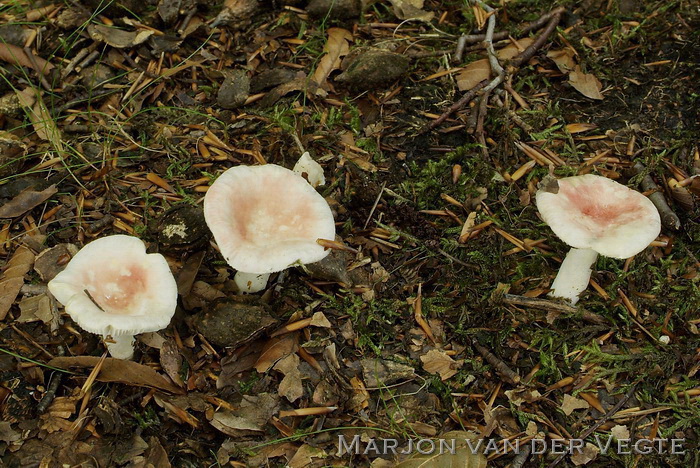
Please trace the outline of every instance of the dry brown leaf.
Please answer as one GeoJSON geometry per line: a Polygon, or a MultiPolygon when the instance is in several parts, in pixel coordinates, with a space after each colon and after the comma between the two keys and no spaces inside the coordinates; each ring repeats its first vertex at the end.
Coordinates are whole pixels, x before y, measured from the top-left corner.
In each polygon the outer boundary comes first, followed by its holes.
{"type": "Polygon", "coordinates": [[[0,207],[0,218],[13,218],[18,217],[49,199],[52,196],[58,191],[55,185],[51,185],[51,186],[41,191],[36,191],[29,189],[24,190],[8,202],[1,206],[0,207]]]}
{"type": "MultiPolygon", "coordinates": [[[[139,386],[156,388],[176,394],[180,394],[184,393],[182,389],[176,386],[152,368],[132,361],[112,358],[106,358],[98,375],[96,380],[104,382],[115,382],[139,386]]],[[[73,367],[82,368],[94,368],[101,358],[93,356],[76,356],[74,357],[58,357],[51,360],[48,365],[64,369],[73,367]]]]}
{"type": "Polygon", "coordinates": [[[447,441],[455,440],[455,449],[453,454],[450,450],[436,450],[429,454],[425,454],[417,453],[394,467],[399,468],[486,468],[487,464],[487,460],[483,453],[479,453],[478,448],[478,435],[470,432],[460,431],[451,431],[441,435],[439,439],[447,441]],[[466,441],[468,438],[472,442],[468,445],[466,441]]]}
{"type": "Polygon", "coordinates": [[[592,461],[596,458],[600,451],[598,447],[594,444],[590,443],[586,443],[586,444],[581,451],[575,451],[571,454],[570,459],[576,466],[585,465],[592,461]]]}
{"type": "Polygon", "coordinates": [[[148,30],[126,31],[104,25],[96,24],[90,24],[87,29],[91,38],[97,41],[104,42],[113,47],[118,48],[129,48],[141,44],[147,40],[150,36],[154,34],[154,31],[148,30]]]}
{"type": "Polygon", "coordinates": [[[481,59],[470,63],[457,75],[456,80],[458,89],[462,91],[468,91],[482,81],[486,80],[490,77],[491,71],[488,59],[481,59]]]}
{"type": "Polygon", "coordinates": [[[496,52],[497,57],[502,61],[511,59],[517,56],[533,43],[535,39],[528,37],[511,42],[508,46],[501,49],[496,52]]]}
{"type": "Polygon", "coordinates": [[[602,85],[598,79],[594,75],[585,73],[577,66],[574,72],[569,73],[569,83],[579,92],[583,95],[592,99],[601,100],[605,98],[601,93],[602,85]]]}
{"type": "Polygon", "coordinates": [[[626,440],[630,439],[630,431],[626,425],[616,425],[611,428],[611,435],[617,440],[626,440]]]}
{"type": "Polygon", "coordinates": [[[412,19],[429,22],[434,18],[434,12],[429,12],[422,9],[424,5],[424,0],[390,0],[395,14],[400,20],[412,20],[412,19]]]}
{"type": "Polygon", "coordinates": [[[33,61],[22,48],[3,41],[0,45],[0,59],[11,64],[34,69],[36,71],[46,75],[55,67],[53,65],[42,58],[37,56],[33,56],[33,61]]]}
{"type": "Polygon", "coordinates": [[[263,393],[255,396],[244,395],[240,404],[240,408],[234,411],[222,410],[215,412],[210,422],[213,427],[222,432],[232,437],[239,437],[245,435],[249,435],[264,431],[268,421],[279,409],[279,396],[269,393],[263,393]]]}
{"type": "Polygon", "coordinates": [[[423,368],[430,373],[438,373],[443,381],[455,375],[464,362],[463,360],[456,361],[454,360],[444,352],[435,349],[434,348],[420,358],[423,364],[423,368]]]}
{"type": "Polygon", "coordinates": [[[268,341],[260,356],[257,360],[254,366],[259,373],[263,373],[269,371],[275,364],[279,360],[293,353],[295,353],[298,348],[298,341],[296,333],[291,333],[278,338],[273,338],[268,341]]]}
{"type": "Polygon", "coordinates": [[[4,319],[17,296],[24,283],[24,277],[31,269],[34,263],[35,255],[29,249],[20,245],[8,262],[4,271],[0,277],[0,320],[4,319]]]}
{"type": "Polygon", "coordinates": [[[300,360],[297,354],[291,354],[281,359],[274,365],[273,369],[278,371],[285,375],[280,383],[278,390],[279,394],[287,398],[290,402],[294,402],[303,395],[303,389],[299,367],[300,360]]]}
{"type": "Polygon", "coordinates": [[[312,326],[323,328],[330,328],[331,324],[326,317],[322,312],[316,312],[312,317],[310,324],[312,326]]]}
{"type": "Polygon", "coordinates": [[[576,63],[574,59],[574,52],[568,48],[556,50],[551,50],[547,53],[547,57],[551,59],[557,66],[560,71],[565,74],[570,72],[574,70],[576,66],[576,63]]]}
{"type": "Polygon", "coordinates": [[[182,364],[182,357],[174,340],[170,339],[166,339],[160,348],[160,362],[163,369],[174,383],[180,387],[184,387],[184,384],[179,374],[182,364]]]}
{"type": "Polygon", "coordinates": [[[23,297],[19,304],[21,314],[15,321],[22,323],[40,321],[46,324],[50,324],[51,331],[57,330],[59,325],[59,314],[56,307],[52,307],[51,298],[46,294],[40,294],[36,296],[23,297]]]}
{"type": "Polygon", "coordinates": [[[341,28],[328,28],[328,38],[323,50],[324,54],[319,63],[313,75],[312,79],[322,88],[327,89],[327,79],[332,71],[340,68],[341,62],[341,58],[349,53],[349,43],[353,39],[351,31],[341,28]]]}
{"type": "Polygon", "coordinates": [[[64,150],[62,137],[54,119],[45,104],[40,93],[32,88],[27,88],[22,91],[17,90],[16,94],[22,106],[28,114],[38,137],[50,142],[55,150],[61,154],[64,150]]]}
{"type": "Polygon", "coordinates": [[[304,443],[297,451],[290,461],[285,465],[291,468],[305,468],[311,466],[314,458],[326,458],[328,455],[323,449],[314,447],[304,443]]]}
{"type": "Polygon", "coordinates": [[[574,123],[566,125],[566,129],[569,133],[573,134],[580,133],[592,130],[597,128],[597,124],[585,123],[574,123]]]}
{"type": "Polygon", "coordinates": [[[588,409],[590,406],[586,401],[572,396],[567,394],[565,394],[563,398],[563,402],[561,406],[562,410],[567,416],[571,414],[574,410],[581,409],[588,409]]]}

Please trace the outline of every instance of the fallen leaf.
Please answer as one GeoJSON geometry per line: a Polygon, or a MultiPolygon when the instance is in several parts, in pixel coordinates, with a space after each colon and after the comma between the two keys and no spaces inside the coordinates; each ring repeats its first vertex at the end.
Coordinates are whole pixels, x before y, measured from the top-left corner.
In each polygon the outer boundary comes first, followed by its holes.
{"type": "Polygon", "coordinates": [[[153,30],[126,31],[104,25],[96,24],[90,24],[87,29],[91,38],[97,41],[104,42],[109,45],[116,48],[129,48],[144,43],[150,36],[154,34],[153,30]]]}
{"type": "Polygon", "coordinates": [[[574,410],[581,409],[588,409],[590,406],[586,401],[572,396],[567,394],[565,394],[563,398],[563,402],[561,406],[562,410],[567,416],[571,414],[574,410]]]}
{"type": "MultiPolygon", "coordinates": [[[[104,382],[115,382],[139,386],[155,388],[177,394],[182,394],[183,390],[173,384],[151,367],[134,362],[120,359],[110,358],[106,358],[98,375],[96,380],[104,382]]],[[[72,367],[85,368],[94,368],[101,358],[94,356],[76,356],[74,357],[58,357],[51,360],[48,365],[63,369],[67,369],[72,367]]]]}
{"type": "Polygon", "coordinates": [[[587,464],[596,458],[600,451],[598,447],[594,444],[590,443],[586,443],[586,444],[581,451],[575,451],[571,454],[570,458],[573,463],[577,466],[583,465],[587,464]]]}
{"type": "Polygon", "coordinates": [[[21,433],[12,429],[11,427],[11,423],[7,421],[0,421],[0,440],[8,444],[21,440],[21,433]]]}
{"type": "Polygon", "coordinates": [[[40,92],[31,88],[27,88],[24,90],[15,92],[22,106],[30,119],[38,137],[51,143],[54,149],[60,154],[64,153],[64,148],[61,133],[53,117],[49,111],[43,100],[40,92]]]}
{"type": "Polygon", "coordinates": [[[539,391],[525,388],[519,388],[517,389],[504,391],[510,402],[514,404],[517,407],[521,406],[524,402],[530,403],[542,397],[539,391]]]}
{"type": "Polygon", "coordinates": [[[575,71],[569,74],[569,83],[579,92],[585,96],[592,99],[601,100],[605,98],[601,93],[602,85],[598,79],[592,74],[583,73],[578,65],[575,71]]]}
{"type": "Polygon", "coordinates": [[[456,361],[454,360],[444,352],[434,349],[419,358],[423,364],[423,368],[430,373],[438,373],[443,381],[455,375],[464,362],[463,360],[456,361]]]}
{"type": "Polygon", "coordinates": [[[435,450],[434,453],[427,455],[418,453],[400,463],[394,466],[398,468],[485,468],[487,465],[487,460],[483,453],[478,453],[476,449],[479,436],[471,432],[457,431],[450,431],[440,436],[440,439],[450,443],[454,439],[455,449],[453,454],[450,450],[435,450]],[[467,444],[466,439],[470,439],[473,449],[467,444]]]}
{"type": "Polygon", "coordinates": [[[282,373],[284,377],[280,383],[278,390],[279,394],[287,398],[289,402],[294,402],[303,395],[303,389],[299,367],[300,360],[298,354],[291,354],[281,359],[274,365],[273,369],[282,373]]]}
{"type": "Polygon", "coordinates": [[[557,66],[560,71],[565,74],[570,72],[574,70],[576,66],[576,63],[574,59],[574,52],[568,48],[556,50],[551,50],[547,53],[547,57],[551,59],[557,66]]]}
{"type": "Polygon", "coordinates": [[[434,12],[428,12],[423,10],[424,0],[390,0],[395,14],[400,20],[409,20],[413,19],[428,22],[432,20],[434,16],[434,12]]]}
{"type": "Polygon", "coordinates": [[[49,199],[52,196],[58,191],[55,184],[41,191],[36,191],[29,189],[27,189],[21,192],[15,197],[0,207],[0,218],[13,218],[18,217],[49,199]]]}
{"type": "Polygon", "coordinates": [[[269,340],[260,356],[253,367],[260,373],[264,373],[271,369],[277,361],[293,353],[295,353],[298,348],[298,341],[296,333],[292,333],[279,338],[273,338],[269,340]]]}
{"type": "Polygon", "coordinates": [[[322,312],[315,312],[310,323],[311,327],[312,326],[323,328],[330,328],[331,324],[326,317],[322,312]]]}
{"type": "Polygon", "coordinates": [[[36,71],[45,75],[49,73],[54,67],[53,65],[42,58],[34,55],[31,57],[26,54],[25,50],[20,47],[8,43],[4,41],[0,44],[0,59],[11,64],[34,69],[36,71]]]}
{"type": "Polygon", "coordinates": [[[151,436],[148,442],[149,447],[145,454],[144,468],[172,468],[168,458],[168,454],[163,447],[157,437],[151,436]]]}
{"type": "Polygon", "coordinates": [[[360,361],[363,372],[364,379],[368,387],[373,388],[379,388],[380,386],[389,385],[398,381],[413,378],[415,375],[412,367],[389,360],[367,358],[360,361]]]}
{"type": "Polygon", "coordinates": [[[35,256],[29,249],[20,245],[8,262],[3,273],[0,276],[0,320],[4,319],[24,284],[24,277],[31,269],[34,262],[35,256]]]}
{"type": "MultiPolygon", "coordinates": [[[[458,88],[462,91],[468,91],[482,81],[489,79],[491,75],[491,68],[488,59],[480,59],[470,63],[457,75],[456,80],[458,88]]],[[[519,54],[523,50],[527,48],[534,40],[530,38],[525,38],[510,44],[496,53],[496,54],[501,61],[511,59],[519,54]]]]}
{"type": "Polygon", "coordinates": [[[232,437],[238,437],[263,432],[268,421],[279,409],[279,396],[268,393],[263,393],[256,396],[244,395],[239,409],[234,411],[222,410],[215,412],[210,422],[212,426],[223,433],[232,437]]]}
{"type": "Polygon", "coordinates": [[[340,68],[341,62],[341,58],[349,53],[349,43],[353,39],[351,31],[341,28],[328,28],[328,38],[323,50],[324,54],[320,60],[312,78],[317,84],[321,88],[327,89],[327,79],[331,72],[340,68]]]}
{"type": "Polygon", "coordinates": [[[615,425],[611,430],[611,435],[617,440],[625,440],[630,439],[630,432],[627,426],[623,425],[615,425]]]}
{"type": "Polygon", "coordinates": [[[41,321],[46,324],[51,324],[51,331],[58,330],[59,320],[59,315],[56,307],[52,307],[51,300],[47,294],[41,294],[36,296],[23,297],[19,304],[21,314],[15,321],[22,323],[41,321]]]}
{"type": "Polygon", "coordinates": [[[180,387],[184,387],[184,384],[180,376],[180,370],[182,366],[182,357],[174,340],[170,339],[166,339],[160,348],[160,362],[163,369],[173,382],[180,387]]]}
{"type": "Polygon", "coordinates": [[[574,123],[566,125],[566,129],[569,133],[574,134],[589,131],[597,128],[597,124],[585,123],[574,123]]]}
{"type": "Polygon", "coordinates": [[[491,70],[488,59],[480,59],[470,63],[457,75],[456,80],[459,91],[467,91],[473,88],[482,81],[489,79],[491,72],[491,70]]]}
{"type": "Polygon", "coordinates": [[[304,443],[297,451],[290,461],[285,465],[290,468],[305,468],[311,466],[314,458],[321,459],[326,458],[328,455],[323,449],[314,447],[304,443]]]}

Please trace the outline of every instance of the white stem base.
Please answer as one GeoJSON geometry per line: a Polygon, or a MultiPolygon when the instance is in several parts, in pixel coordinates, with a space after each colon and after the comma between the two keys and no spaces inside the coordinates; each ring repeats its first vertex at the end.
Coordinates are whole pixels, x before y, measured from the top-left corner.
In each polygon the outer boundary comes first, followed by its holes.
{"type": "Polygon", "coordinates": [[[580,293],[584,291],[588,286],[592,270],[592,266],[595,262],[598,256],[597,252],[591,249],[585,249],[571,248],[567,254],[551,287],[552,289],[548,296],[568,299],[573,306],[578,302],[580,293]]]}
{"type": "Polygon", "coordinates": [[[118,335],[109,338],[113,343],[106,341],[105,343],[110,355],[114,358],[126,360],[132,359],[134,354],[134,343],[135,339],[133,335],[118,335]]]}
{"type": "Polygon", "coordinates": [[[257,274],[238,271],[234,277],[234,282],[240,293],[244,294],[249,293],[256,293],[266,288],[270,274],[257,274]]]}

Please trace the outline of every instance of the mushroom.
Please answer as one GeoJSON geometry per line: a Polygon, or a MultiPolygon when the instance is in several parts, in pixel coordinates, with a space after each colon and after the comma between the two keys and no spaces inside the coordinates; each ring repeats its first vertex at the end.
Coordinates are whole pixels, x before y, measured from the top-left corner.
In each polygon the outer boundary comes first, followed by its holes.
{"type": "Polygon", "coordinates": [[[652,202],[644,195],[610,179],[595,175],[588,174],[554,180],[536,193],[536,205],[543,219],[560,239],[572,247],[567,254],[551,287],[550,296],[568,299],[572,305],[577,303],[579,294],[587,288],[591,273],[591,269],[599,254],[604,256],[623,259],[631,257],[645,249],[660,233],[660,216],[652,202]]]}
{"type": "Polygon", "coordinates": [[[125,235],[114,235],[97,239],[84,246],[70,261],[64,270],[55,276],[48,284],[48,288],[55,298],[64,305],[66,311],[78,325],[90,332],[104,336],[110,355],[120,359],[132,359],[134,350],[134,334],[157,331],[166,327],[174,314],[177,302],[177,285],[165,258],[159,254],[147,254],[145,245],[139,238],[125,235]]]}
{"type": "Polygon", "coordinates": [[[314,188],[325,184],[325,179],[322,166],[312,158],[308,152],[304,152],[295,165],[292,171],[308,180],[308,181],[314,188]]]}
{"type": "Polygon", "coordinates": [[[320,261],[330,253],[316,241],[320,239],[335,239],[335,226],[332,212],[325,199],[304,179],[293,171],[274,164],[260,166],[237,166],[229,169],[219,176],[206,193],[204,201],[204,216],[222,254],[230,266],[237,270],[234,280],[240,291],[254,293],[264,289],[271,273],[281,271],[295,264],[304,264],[320,261]]]}

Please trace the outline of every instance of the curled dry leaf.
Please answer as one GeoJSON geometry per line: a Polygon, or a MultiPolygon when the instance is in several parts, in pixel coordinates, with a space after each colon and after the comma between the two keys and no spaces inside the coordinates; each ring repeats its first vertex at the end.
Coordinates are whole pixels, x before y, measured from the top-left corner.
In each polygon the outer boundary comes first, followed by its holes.
{"type": "Polygon", "coordinates": [[[420,357],[423,364],[423,368],[428,372],[433,373],[438,373],[443,381],[448,379],[456,374],[464,362],[463,360],[455,361],[448,355],[445,352],[434,349],[420,357]]]}
{"type": "MultiPolygon", "coordinates": [[[[182,389],[176,386],[149,366],[143,365],[133,361],[111,358],[105,358],[96,380],[104,382],[115,382],[138,386],[155,388],[177,394],[183,394],[182,389]]],[[[58,357],[51,360],[48,364],[51,366],[63,369],[67,369],[75,367],[80,368],[94,368],[101,358],[93,356],[76,356],[72,357],[58,357]]]]}
{"type": "Polygon", "coordinates": [[[574,134],[589,131],[597,128],[597,124],[587,123],[574,123],[566,125],[566,129],[569,133],[574,134]]]}
{"type": "Polygon", "coordinates": [[[4,271],[0,277],[0,320],[4,319],[24,283],[24,277],[31,269],[34,262],[35,256],[29,249],[20,245],[8,262],[4,271]]]}
{"type": "Polygon", "coordinates": [[[340,68],[341,62],[341,58],[349,53],[349,44],[352,40],[352,33],[346,29],[340,28],[328,28],[328,38],[323,50],[324,54],[319,63],[313,75],[312,79],[317,83],[320,88],[328,89],[327,79],[331,72],[340,68]]]}
{"type": "Polygon", "coordinates": [[[222,410],[215,412],[210,422],[213,427],[231,437],[238,437],[263,432],[264,428],[268,421],[279,409],[279,396],[268,393],[263,393],[256,396],[243,396],[239,409],[234,411],[222,410]]]}
{"type": "Polygon", "coordinates": [[[575,70],[569,74],[569,83],[579,92],[583,95],[589,98],[599,100],[605,99],[601,92],[602,84],[594,75],[585,73],[577,66],[575,70]]]}
{"type": "Polygon", "coordinates": [[[570,72],[574,70],[576,66],[576,63],[574,59],[574,52],[568,48],[556,50],[551,50],[547,53],[547,57],[551,59],[557,66],[560,71],[565,74],[570,72]]]}
{"type": "Polygon", "coordinates": [[[269,340],[260,356],[254,366],[259,373],[263,373],[268,371],[281,359],[291,354],[295,353],[298,348],[298,338],[296,333],[292,333],[279,338],[273,338],[269,340]]]}
{"type": "Polygon", "coordinates": [[[93,24],[88,27],[88,32],[92,39],[97,41],[104,42],[109,45],[116,48],[129,48],[143,43],[155,32],[151,30],[126,31],[104,25],[93,24]]]}
{"type": "Polygon", "coordinates": [[[459,431],[451,431],[441,435],[439,439],[447,441],[448,445],[454,439],[455,449],[453,454],[450,450],[435,450],[433,454],[426,455],[419,453],[394,466],[398,468],[485,468],[487,465],[487,460],[485,456],[476,449],[479,444],[479,436],[471,432],[459,431]],[[470,445],[466,442],[468,438],[470,445]]]}

